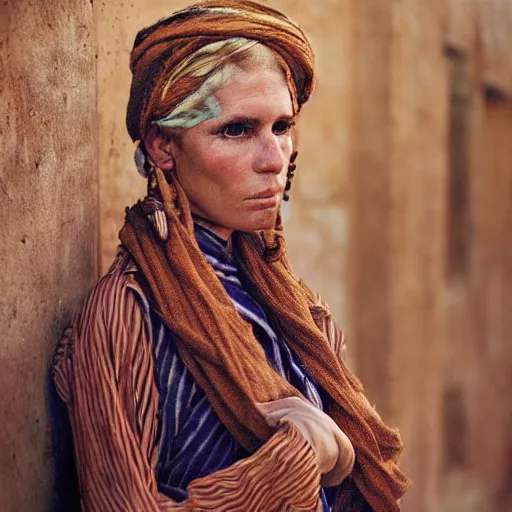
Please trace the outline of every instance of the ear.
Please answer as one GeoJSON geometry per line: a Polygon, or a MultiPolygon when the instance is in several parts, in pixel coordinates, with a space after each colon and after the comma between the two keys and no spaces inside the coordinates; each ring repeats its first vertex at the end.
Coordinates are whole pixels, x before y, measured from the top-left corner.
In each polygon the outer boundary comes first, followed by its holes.
{"type": "Polygon", "coordinates": [[[156,166],[163,170],[173,170],[175,167],[175,161],[172,152],[172,142],[167,139],[157,125],[153,125],[144,139],[144,145],[149,157],[156,166]]]}

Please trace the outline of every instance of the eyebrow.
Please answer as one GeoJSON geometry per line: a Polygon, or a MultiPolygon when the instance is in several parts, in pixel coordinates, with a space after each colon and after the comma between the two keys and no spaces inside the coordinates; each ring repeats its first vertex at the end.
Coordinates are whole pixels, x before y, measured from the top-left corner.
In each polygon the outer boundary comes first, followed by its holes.
{"type": "MultiPolygon", "coordinates": [[[[245,124],[256,125],[260,123],[260,119],[253,117],[244,116],[240,115],[235,115],[234,117],[228,118],[220,122],[222,125],[234,123],[240,123],[245,124]]],[[[290,122],[295,120],[297,116],[295,115],[284,114],[284,115],[276,117],[276,121],[290,121],[290,122]]]]}

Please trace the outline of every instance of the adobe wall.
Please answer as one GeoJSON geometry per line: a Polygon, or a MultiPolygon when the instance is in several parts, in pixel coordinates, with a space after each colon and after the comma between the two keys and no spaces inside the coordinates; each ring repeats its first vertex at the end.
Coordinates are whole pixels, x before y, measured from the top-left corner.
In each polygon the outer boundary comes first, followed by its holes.
{"type": "Polygon", "coordinates": [[[399,427],[405,447],[401,465],[414,482],[404,501],[404,511],[506,511],[510,506],[511,452],[509,392],[511,388],[512,352],[510,346],[511,255],[509,237],[512,167],[507,153],[512,134],[511,67],[506,49],[512,47],[512,3],[507,0],[468,2],[377,1],[355,1],[351,23],[354,53],[350,92],[352,109],[347,122],[350,136],[347,195],[349,224],[347,266],[347,326],[349,337],[355,339],[355,362],[370,399],[388,422],[399,427]]]}
{"type": "Polygon", "coordinates": [[[0,415],[0,508],[5,512],[51,511],[54,465],[48,385],[49,369],[58,338],[96,276],[98,217],[97,142],[95,64],[95,44],[91,3],[79,1],[57,0],[51,3],[19,0],[0,3],[0,139],[0,252],[2,292],[0,296],[0,415]]]}

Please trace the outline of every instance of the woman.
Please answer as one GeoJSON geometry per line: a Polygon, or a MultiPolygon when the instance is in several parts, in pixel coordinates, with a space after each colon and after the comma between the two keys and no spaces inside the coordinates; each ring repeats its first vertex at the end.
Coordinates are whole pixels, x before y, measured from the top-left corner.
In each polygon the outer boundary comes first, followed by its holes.
{"type": "Polygon", "coordinates": [[[120,233],[122,246],[114,265],[96,286],[58,351],[54,374],[59,392],[67,404],[71,419],[84,510],[98,511],[201,510],[277,511],[286,510],[395,511],[408,482],[396,465],[402,447],[397,433],[387,428],[364,398],[361,385],[338,357],[341,340],[325,305],[294,277],[287,261],[279,211],[295,169],[291,132],[300,109],[314,89],[313,58],[309,41],[299,27],[279,12],[253,2],[227,0],[202,3],[178,13],[138,33],[131,56],[133,79],[127,117],[128,132],[137,143],[136,160],[139,170],[148,180],[148,197],[127,211],[126,222],[120,233]]]}

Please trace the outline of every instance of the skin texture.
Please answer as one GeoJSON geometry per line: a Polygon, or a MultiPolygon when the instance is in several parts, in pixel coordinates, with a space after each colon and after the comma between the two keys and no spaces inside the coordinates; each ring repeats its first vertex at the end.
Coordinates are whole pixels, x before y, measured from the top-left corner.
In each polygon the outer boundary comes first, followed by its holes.
{"type": "Polygon", "coordinates": [[[164,170],[174,170],[190,202],[192,212],[208,220],[208,227],[227,240],[233,230],[252,231],[274,226],[286,183],[287,168],[292,151],[291,127],[293,123],[293,111],[289,90],[281,72],[273,69],[258,68],[250,70],[237,70],[229,84],[215,92],[215,96],[221,107],[221,114],[194,127],[182,131],[178,136],[169,138],[155,126],[145,140],[145,146],[154,163],[164,170]]]}

